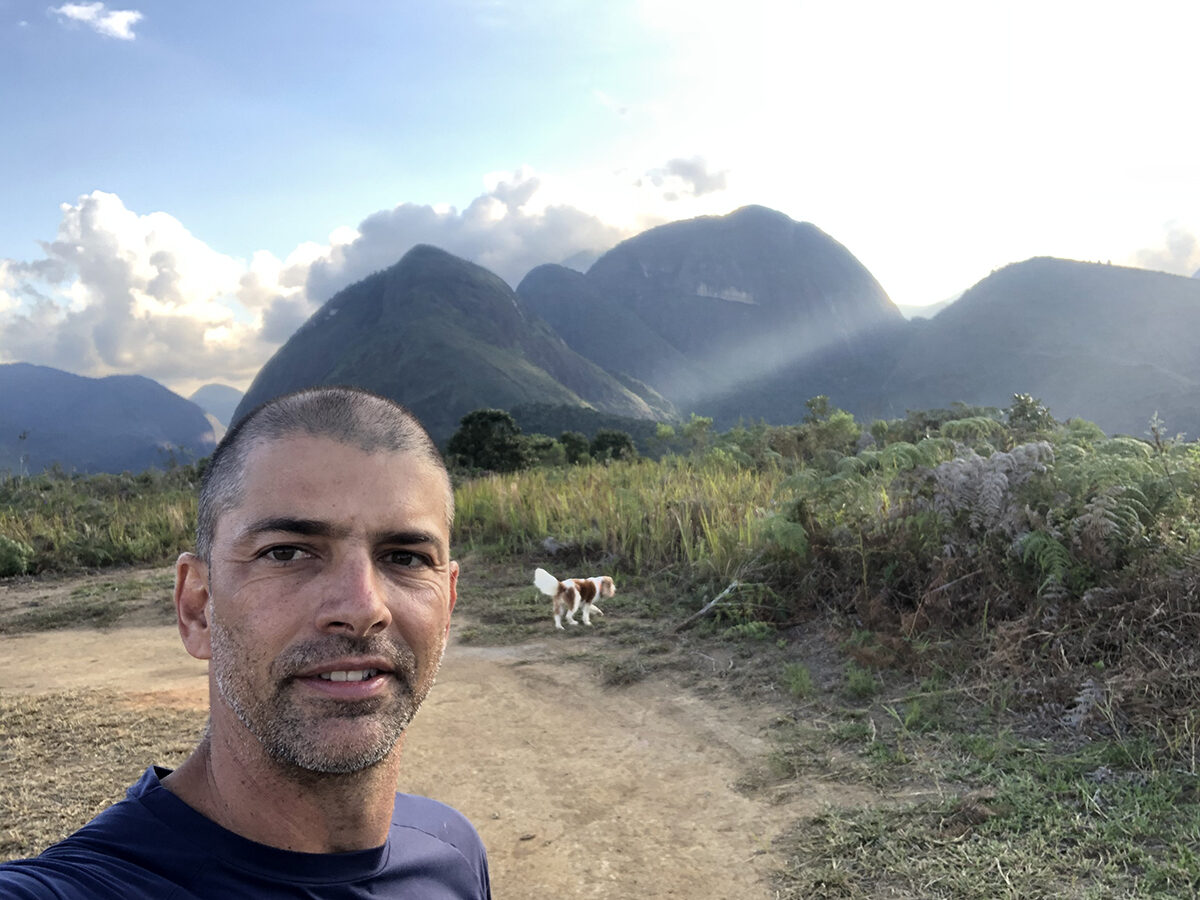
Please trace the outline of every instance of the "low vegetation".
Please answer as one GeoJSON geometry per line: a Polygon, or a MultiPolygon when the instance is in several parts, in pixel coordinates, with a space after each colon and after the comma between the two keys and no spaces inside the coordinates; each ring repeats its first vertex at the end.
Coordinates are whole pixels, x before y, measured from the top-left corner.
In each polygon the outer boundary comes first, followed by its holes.
{"type": "MultiPolygon", "coordinates": [[[[1108,436],[1086,421],[1059,422],[1033,397],[1017,396],[1007,410],[958,406],[864,424],[815,397],[804,422],[785,427],[749,425],[718,434],[701,418],[658,431],[653,455],[608,435],[594,456],[594,436],[523,436],[491,412],[476,422],[503,433],[502,471],[480,471],[487,429],[456,443],[457,547],[490,574],[463,640],[502,643],[542,633],[546,611],[530,608],[528,574],[534,562],[567,572],[604,569],[619,577],[621,615],[604,619],[606,650],[580,649],[613,685],[680,668],[779,705],[781,712],[770,767],[747,780],[747,789],[781,792],[800,776],[859,781],[911,799],[853,811],[833,809],[799,826],[781,847],[789,861],[777,885],[784,897],[1195,897],[1200,874],[1200,446],[1172,436],[1155,417],[1141,437],[1108,436]]],[[[52,474],[0,483],[0,570],[12,576],[165,559],[189,544],[196,470],[87,479],[52,474]]]]}
{"type": "Polygon", "coordinates": [[[163,561],[190,547],[194,539],[197,487],[203,464],[176,466],[168,471],[152,469],[136,474],[82,476],[52,469],[32,477],[0,477],[0,576],[71,572],[106,567],[163,561]]]}

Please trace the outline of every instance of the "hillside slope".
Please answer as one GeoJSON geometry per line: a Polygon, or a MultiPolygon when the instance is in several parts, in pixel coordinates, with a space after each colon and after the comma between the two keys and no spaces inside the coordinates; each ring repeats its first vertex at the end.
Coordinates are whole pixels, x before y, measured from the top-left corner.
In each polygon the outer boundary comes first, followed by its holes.
{"type": "Polygon", "coordinates": [[[525,401],[587,406],[640,419],[671,413],[648,402],[593,363],[571,350],[546,324],[522,311],[512,290],[490,271],[424,244],[412,249],[395,265],[339,292],[305,323],[264,366],[234,413],[235,421],[260,402],[289,391],[320,384],[353,384],[387,395],[411,408],[439,442],[452,434],[464,414],[479,407],[509,408],[525,401]]]}
{"type": "Polygon", "coordinates": [[[1200,435],[1200,353],[1195,346],[1200,330],[1200,284],[1194,279],[1138,269],[1049,258],[1035,258],[1000,269],[971,288],[961,298],[915,330],[888,379],[888,397],[893,411],[945,405],[954,399],[973,404],[1007,406],[1016,391],[1039,396],[1058,416],[1089,418],[1107,431],[1143,436],[1151,416],[1157,411],[1171,430],[1200,435]]]}
{"type": "Polygon", "coordinates": [[[213,429],[200,407],[143,376],[111,376],[93,379],[42,366],[16,363],[0,365],[0,469],[14,474],[38,472],[57,463],[69,472],[121,472],[168,466],[173,459],[184,463],[208,455],[216,444],[213,429]]]}

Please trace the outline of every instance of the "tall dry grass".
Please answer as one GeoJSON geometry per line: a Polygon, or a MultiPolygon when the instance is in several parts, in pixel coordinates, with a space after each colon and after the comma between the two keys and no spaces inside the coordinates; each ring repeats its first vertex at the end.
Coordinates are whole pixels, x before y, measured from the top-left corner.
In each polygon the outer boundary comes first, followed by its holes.
{"type": "Polygon", "coordinates": [[[194,543],[198,473],[190,466],[167,472],[152,470],[139,474],[79,476],[52,472],[25,478],[8,478],[0,481],[0,577],[167,561],[194,543]]]}
{"type": "Polygon", "coordinates": [[[718,458],[670,458],[657,462],[647,460],[530,471],[479,478],[457,486],[455,538],[462,545],[506,553],[528,552],[547,538],[578,547],[585,556],[608,559],[618,571],[645,573],[668,569],[716,578],[733,578],[759,555],[758,531],[777,508],[778,494],[784,471],[779,467],[746,468],[718,458]]]}

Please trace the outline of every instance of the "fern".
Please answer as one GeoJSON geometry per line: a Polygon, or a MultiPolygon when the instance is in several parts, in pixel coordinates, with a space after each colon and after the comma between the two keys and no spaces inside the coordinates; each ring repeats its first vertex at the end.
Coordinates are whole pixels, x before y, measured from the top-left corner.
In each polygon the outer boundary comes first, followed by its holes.
{"type": "Polygon", "coordinates": [[[1146,527],[1153,523],[1155,517],[1148,509],[1144,495],[1136,488],[1118,485],[1099,491],[1085,506],[1083,512],[1070,522],[1070,531],[1083,555],[1094,562],[1102,564],[1114,564],[1121,549],[1137,549],[1146,543],[1146,527]]]}
{"type": "Polygon", "coordinates": [[[1151,447],[1144,442],[1134,438],[1121,436],[1112,438],[1096,446],[1097,452],[1102,454],[1140,460],[1150,459],[1152,452],[1151,447]]]}
{"type": "Polygon", "coordinates": [[[954,442],[944,438],[926,438],[915,444],[899,441],[890,443],[881,450],[861,454],[875,464],[893,474],[923,468],[932,468],[944,461],[953,457],[957,446],[954,442]]]}
{"type": "Polygon", "coordinates": [[[1042,578],[1038,588],[1038,597],[1058,596],[1064,593],[1073,562],[1070,552],[1052,534],[1039,530],[1027,533],[1018,540],[1018,548],[1023,562],[1033,562],[1042,578]]]}
{"type": "Polygon", "coordinates": [[[809,538],[805,529],[800,523],[781,515],[774,515],[763,520],[760,527],[763,540],[770,546],[787,554],[805,558],[809,550],[809,538]]]}
{"type": "Polygon", "coordinates": [[[939,430],[941,435],[956,441],[965,442],[969,441],[980,442],[997,438],[1002,439],[1006,436],[1007,430],[1001,422],[986,416],[974,416],[967,418],[959,419],[943,423],[939,430]]]}

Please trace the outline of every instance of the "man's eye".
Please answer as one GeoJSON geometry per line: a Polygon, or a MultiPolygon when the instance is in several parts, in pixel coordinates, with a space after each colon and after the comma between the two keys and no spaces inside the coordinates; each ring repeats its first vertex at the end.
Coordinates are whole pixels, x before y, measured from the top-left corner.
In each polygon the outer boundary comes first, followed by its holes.
{"type": "Polygon", "coordinates": [[[410,551],[398,550],[388,552],[386,559],[391,564],[406,567],[418,567],[428,564],[427,558],[420,554],[410,551]]]}
{"type": "Polygon", "coordinates": [[[278,562],[286,562],[293,561],[300,558],[304,555],[303,551],[296,547],[288,546],[281,546],[268,549],[263,555],[267,559],[278,562]]]}

